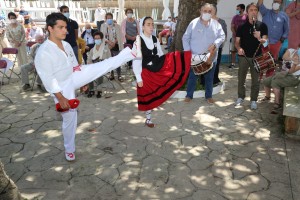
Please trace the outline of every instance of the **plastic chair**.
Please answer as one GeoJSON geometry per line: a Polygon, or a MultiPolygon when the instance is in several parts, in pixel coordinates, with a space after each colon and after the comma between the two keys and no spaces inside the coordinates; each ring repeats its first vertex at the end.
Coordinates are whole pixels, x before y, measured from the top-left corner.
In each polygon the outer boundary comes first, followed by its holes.
{"type": "Polygon", "coordinates": [[[16,65],[17,60],[18,50],[17,48],[3,48],[2,54],[5,55],[12,55],[14,56],[13,65],[11,69],[10,67],[11,72],[9,76],[9,78],[8,83],[9,83],[13,72],[16,76],[17,75],[18,78],[21,79],[20,75],[15,72],[14,69],[16,65]]]}
{"type": "Polygon", "coordinates": [[[6,76],[5,71],[6,73],[6,69],[7,71],[9,67],[7,64],[7,61],[5,60],[0,60],[0,70],[3,75],[2,78],[0,86],[0,94],[6,98],[8,100],[9,100],[10,103],[13,103],[10,98],[3,94],[1,91],[3,83],[4,77],[7,77],[8,78],[8,76],[6,76]]]}

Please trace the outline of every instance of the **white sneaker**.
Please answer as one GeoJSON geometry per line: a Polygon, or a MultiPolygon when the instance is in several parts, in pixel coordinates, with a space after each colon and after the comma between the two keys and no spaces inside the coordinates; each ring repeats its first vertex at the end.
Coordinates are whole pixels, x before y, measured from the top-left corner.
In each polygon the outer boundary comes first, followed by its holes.
{"type": "Polygon", "coordinates": [[[134,43],[135,48],[134,49],[133,47],[131,52],[134,57],[138,58],[142,58],[141,45],[141,39],[139,35],[136,36],[136,41],[134,43]]]}
{"type": "Polygon", "coordinates": [[[74,161],[75,159],[75,153],[69,153],[65,152],[65,157],[67,161],[74,161]]]}
{"type": "Polygon", "coordinates": [[[250,106],[252,110],[256,110],[257,109],[257,105],[256,101],[251,101],[251,106],[250,106]]]}
{"type": "Polygon", "coordinates": [[[241,98],[238,98],[235,104],[235,106],[239,106],[245,101],[241,98]]]}

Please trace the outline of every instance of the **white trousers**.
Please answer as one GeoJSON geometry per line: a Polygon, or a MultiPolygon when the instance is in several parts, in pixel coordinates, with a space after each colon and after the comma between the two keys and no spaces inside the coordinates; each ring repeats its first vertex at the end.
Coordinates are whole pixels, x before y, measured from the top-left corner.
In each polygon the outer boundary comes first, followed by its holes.
{"type": "MultiPolygon", "coordinates": [[[[80,71],[76,71],[66,80],[61,84],[63,96],[68,99],[75,99],[75,90],[85,85],[103,75],[119,67],[123,64],[135,58],[131,53],[131,50],[128,48],[123,49],[117,56],[109,58],[97,63],[86,65],[81,65],[80,71]]],[[[64,139],[64,143],[65,151],[69,153],[75,152],[75,136],[77,124],[77,109],[69,109],[71,110],[61,113],[63,119],[62,126],[62,131],[64,139]]],[[[54,98],[55,103],[59,103],[56,97],[54,98]]]]}

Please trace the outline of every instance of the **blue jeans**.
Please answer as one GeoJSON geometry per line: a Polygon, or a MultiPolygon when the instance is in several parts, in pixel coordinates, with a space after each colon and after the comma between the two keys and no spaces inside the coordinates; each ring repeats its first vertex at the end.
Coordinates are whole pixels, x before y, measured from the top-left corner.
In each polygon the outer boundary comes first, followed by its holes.
{"type": "Polygon", "coordinates": [[[169,36],[167,43],[167,47],[169,51],[170,49],[170,48],[173,38],[173,36],[169,36]]]}
{"type": "MultiPolygon", "coordinates": [[[[214,74],[216,66],[216,62],[214,62],[213,65],[212,69],[208,71],[208,72],[203,75],[204,76],[205,84],[205,99],[212,98],[213,86],[213,82],[214,74]]],[[[191,69],[190,71],[188,80],[187,85],[187,93],[186,97],[193,99],[193,94],[195,90],[196,86],[196,82],[199,77],[198,76],[194,74],[193,70],[191,69]]]]}

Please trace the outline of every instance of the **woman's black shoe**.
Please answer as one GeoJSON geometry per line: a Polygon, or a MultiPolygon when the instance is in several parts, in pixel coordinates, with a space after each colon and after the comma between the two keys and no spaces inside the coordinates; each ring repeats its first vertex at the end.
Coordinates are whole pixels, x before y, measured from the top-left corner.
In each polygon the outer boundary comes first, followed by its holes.
{"type": "Polygon", "coordinates": [[[89,98],[91,98],[94,94],[95,96],[95,92],[93,91],[89,91],[88,95],[86,96],[89,98]]]}
{"type": "Polygon", "coordinates": [[[102,96],[102,91],[98,91],[96,96],[97,98],[101,98],[102,96]]]}

